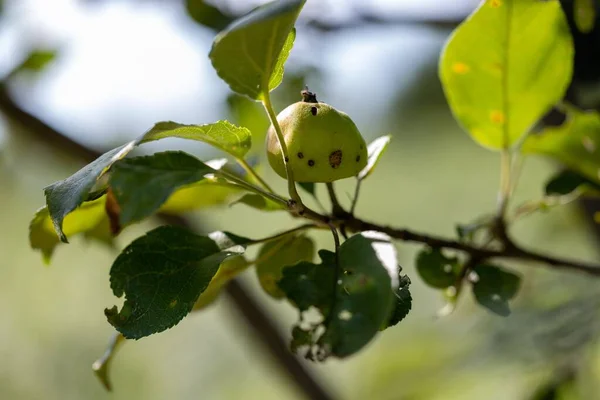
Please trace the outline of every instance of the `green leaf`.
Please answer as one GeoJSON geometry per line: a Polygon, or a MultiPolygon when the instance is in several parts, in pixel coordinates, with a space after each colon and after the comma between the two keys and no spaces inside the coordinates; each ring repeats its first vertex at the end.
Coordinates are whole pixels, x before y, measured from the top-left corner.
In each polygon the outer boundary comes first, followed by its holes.
{"type": "Polygon", "coordinates": [[[569,170],[565,170],[558,173],[549,180],[546,184],[545,191],[546,195],[566,195],[576,191],[579,191],[583,193],[594,194],[600,193],[600,184],[584,177],[579,174],[569,170]]]}
{"type": "Polygon", "coordinates": [[[62,242],[69,243],[63,229],[63,219],[84,201],[88,199],[90,193],[97,183],[115,162],[123,158],[136,146],[140,144],[170,137],[202,141],[228,152],[237,157],[243,156],[251,146],[250,133],[244,128],[237,127],[226,121],[220,121],[212,124],[202,125],[183,125],[172,122],[159,122],[151,129],[136,139],[124,145],[110,151],[102,155],[93,162],[87,165],[71,176],[49,186],[44,189],[47,204],[54,227],[62,242]]]}
{"type": "Polygon", "coordinates": [[[277,0],[259,7],[248,14],[232,23],[227,29],[218,34],[213,43],[210,55],[213,66],[219,75],[230,87],[233,91],[249,97],[255,100],[260,100],[264,94],[276,88],[281,82],[283,74],[283,66],[293,45],[295,35],[294,24],[306,0],[277,0]]]}
{"type": "Polygon", "coordinates": [[[217,272],[213,277],[209,284],[199,297],[192,310],[196,311],[204,309],[213,303],[221,293],[223,288],[230,280],[234,278],[250,266],[244,256],[232,256],[221,263],[217,272]]]}
{"type": "Polygon", "coordinates": [[[246,194],[240,198],[232,203],[231,206],[238,204],[244,204],[255,209],[263,211],[279,211],[286,210],[286,207],[279,203],[275,202],[260,195],[256,194],[246,194]]]}
{"type": "Polygon", "coordinates": [[[145,134],[142,143],[172,137],[199,141],[207,143],[237,158],[243,158],[251,148],[252,142],[251,132],[247,128],[236,126],[227,121],[219,121],[215,123],[202,125],[185,125],[170,121],[156,123],[152,129],[145,134]]]}
{"type": "Polygon", "coordinates": [[[265,243],[259,250],[255,266],[258,279],[264,291],[273,297],[278,299],[284,297],[285,293],[278,288],[277,283],[283,276],[282,271],[286,268],[302,261],[312,262],[314,256],[315,250],[314,242],[308,237],[303,235],[289,235],[276,240],[265,243]]]}
{"type": "Polygon", "coordinates": [[[316,265],[306,261],[283,269],[283,277],[277,284],[294,305],[301,311],[305,311],[312,307],[317,307],[324,319],[320,325],[324,328],[323,332],[316,326],[310,329],[302,329],[302,335],[296,335],[293,346],[315,344],[309,351],[306,357],[324,359],[332,355],[341,358],[352,355],[368,344],[382,327],[390,321],[395,307],[395,294],[399,286],[399,277],[396,251],[389,237],[379,232],[368,231],[352,236],[340,246],[338,256],[341,283],[334,288],[334,280],[336,268],[335,254],[325,250],[318,251],[323,263],[316,265]],[[305,333],[311,334],[308,339],[305,333]]]}
{"type": "Polygon", "coordinates": [[[42,70],[56,58],[56,51],[53,50],[37,49],[29,53],[26,59],[19,65],[12,70],[11,75],[24,71],[38,72],[42,70]]]}
{"type": "Polygon", "coordinates": [[[119,333],[115,333],[111,338],[104,354],[97,360],[93,363],[92,368],[95,374],[107,391],[112,391],[112,385],[110,379],[110,366],[115,355],[118,350],[125,342],[125,338],[119,333]]]}
{"type": "Polygon", "coordinates": [[[538,133],[530,134],[524,142],[522,148],[522,153],[544,155],[559,161],[572,170],[578,172],[594,182],[600,182],[600,113],[580,111],[570,107],[567,111],[567,120],[563,125],[556,127],[548,127],[538,133]]]}
{"type": "Polygon", "coordinates": [[[459,260],[455,257],[448,257],[442,253],[441,249],[435,248],[426,248],[418,253],[416,261],[416,268],[418,273],[425,283],[432,287],[442,289],[452,286],[456,283],[457,277],[457,273],[459,269],[459,260]]]}
{"type": "Polygon", "coordinates": [[[166,330],[175,325],[191,311],[199,297],[206,289],[223,261],[230,257],[243,253],[245,247],[238,245],[237,241],[244,242],[243,238],[220,232],[209,237],[196,235],[183,228],[172,226],[162,226],[133,241],[116,259],[110,271],[111,288],[117,297],[125,296],[125,303],[119,312],[116,307],[104,310],[108,320],[127,339],[137,339],[166,330]]]}
{"type": "Polygon", "coordinates": [[[390,319],[387,323],[386,328],[388,328],[396,325],[406,317],[410,311],[412,306],[412,297],[409,288],[411,282],[407,275],[403,275],[399,280],[400,284],[396,292],[395,291],[396,302],[390,319]]]}
{"type": "Polygon", "coordinates": [[[508,301],[516,295],[519,289],[521,279],[518,275],[496,266],[484,264],[475,267],[473,271],[477,276],[472,288],[475,298],[479,304],[496,314],[503,316],[508,316],[510,312],[508,301]]]}
{"type": "Polygon", "coordinates": [[[186,9],[191,18],[198,23],[214,30],[219,31],[223,29],[232,22],[232,18],[230,16],[226,15],[216,7],[209,4],[204,0],[186,0],[186,9]]]}
{"type": "Polygon", "coordinates": [[[510,148],[554,105],[562,99],[571,79],[573,64],[573,45],[567,22],[558,0],[486,0],[455,30],[441,55],[439,71],[445,94],[455,117],[459,122],[480,145],[493,149],[510,148]]]}
{"type": "MultiPolygon", "coordinates": [[[[107,244],[112,245],[112,236],[109,229],[108,222],[104,207],[106,198],[102,198],[89,202],[85,202],[75,211],[66,217],[63,224],[64,232],[70,236],[73,236],[77,234],[84,233],[87,239],[95,240],[107,244]]],[[[33,250],[41,250],[45,264],[49,264],[51,258],[57,245],[61,244],[60,243],[53,226],[47,207],[42,207],[36,213],[29,226],[29,237],[30,245],[33,250]]]]}
{"type": "Polygon", "coordinates": [[[574,0],[573,4],[574,10],[574,19],[578,30],[583,33],[587,34],[593,31],[595,23],[596,17],[596,5],[594,4],[594,0],[574,0]]]}
{"type": "Polygon", "coordinates": [[[110,186],[120,207],[119,222],[124,226],[142,220],[151,215],[162,206],[173,193],[179,188],[202,180],[208,174],[218,172],[194,157],[183,152],[161,152],[154,155],[121,160],[113,166],[110,178],[110,186]]]}
{"type": "Polygon", "coordinates": [[[359,181],[364,179],[368,177],[374,170],[383,155],[387,149],[389,144],[391,140],[391,135],[386,135],[376,139],[368,145],[368,160],[367,164],[363,170],[358,174],[357,178],[359,181]]]}
{"type": "Polygon", "coordinates": [[[314,197],[316,197],[316,186],[314,182],[297,182],[297,183],[301,188],[314,197]]]}

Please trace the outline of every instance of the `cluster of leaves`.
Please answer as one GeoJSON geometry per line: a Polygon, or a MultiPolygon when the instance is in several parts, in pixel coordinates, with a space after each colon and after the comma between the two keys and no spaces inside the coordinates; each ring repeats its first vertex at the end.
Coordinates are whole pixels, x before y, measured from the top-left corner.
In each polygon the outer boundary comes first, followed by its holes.
{"type": "MultiPolygon", "coordinates": [[[[126,297],[123,306],[106,309],[106,318],[124,338],[137,339],[169,329],[192,311],[211,305],[228,281],[252,265],[265,292],[276,299],[285,299],[300,311],[300,319],[292,332],[292,351],[304,350],[308,359],[323,360],[331,356],[344,358],[362,349],[381,331],[399,323],[411,310],[410,279],[401,273],[392,239],[379,231],[357,232],[332,251],[319,250],[320,264],[313,263],[315,248],[308,229],[330,229],[326,224],[309,224],[263,239],[248,239],[224,231],[202,236],[180,227],[162,226],[133,241],[116,259],[110,271],[111,288],[117,297],[126,297]],[[256,260],[247,260],[244,250],[253,245],[261,245],[256,260]],[[317,312],[317,322],[308,321],[307,312],[317,312]]],[[[600,158],[596,149],[600,139],[600,117],[561,103],[572,76],[573,46],[567,23],[557,0],[485,0],[473,14],[455,30],[440,58],[440,74],[446,96],[456,119],[479,145],[514,157],[540,153],[565,163],[573,172],[559,174],[547,184],[544,199],[518,207],[516,215],[567,202],[582,194],[598,193],[600,158]],[[557,127],[533,129],[547,111],[558,105],[569,115],[565,123],[557,127]]],[[[169,121],[160,122],[135,140],[108,152],[70,177],[45,188],[46,206],[38,210],[30,226],[30,241],[48,263],[57,245],[78,234],[110,244],[120,231],[159,212],[175,213],[205,207],[239,203],[264,211],[289,211],[290,200],[273,192],[246,160],[253,141],[251,131],[224,121],[201,125],[184,125],[169,121]],[[166,151],[143,157],[125,158],[136,146],[170,137],[201,141],[225,152],[226,158],[204,162],[182,151],[166,151]],[[237,162],[245,172],[241,174],[231,161],[237,162]]],[[[306,0],[278,0],[258,8],[230,24],[216,36],[209,56],[216,71],[234,92],[261,103],[272,117],[270,93],[282,83],[285,63],[296,39],[295,22],[306,0]]],[[[444,292],[452,304],[468,282],[475,299],[492,312],[506,316],[510,311],[508,302],[519,292],[520,276],[486,260],[448,255],[441,248],[427,247],[417,256],[416,270],[425,283],[444,292]]],[[[495,215],[457,228],[460,241],[485,247],[494,245],[495,215]]],[[[369,145],[369,164],[357,177],[357,188],[373,171],[391,139],[385,135],[369,145]]],[[[202,22],[207,12],[215,16],[213,29],[222,29],[229,17],[202,2],[189,1],[188,6],[202,22]]],[[[105,381],[109,356],[94,367],[105,381]]],[[[302,184],[304,190],[315,197],[315,184],[302,184]]]]}

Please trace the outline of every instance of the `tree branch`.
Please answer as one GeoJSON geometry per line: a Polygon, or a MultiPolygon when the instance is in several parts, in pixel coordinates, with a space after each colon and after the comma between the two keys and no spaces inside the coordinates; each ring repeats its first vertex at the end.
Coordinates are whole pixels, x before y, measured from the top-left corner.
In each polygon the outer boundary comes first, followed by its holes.
{"type": "MultiPolygon", "coordinates": [[[[237,279],[233,279],[225,288],[226,293],[232,301],[238,313],[248,324],[264,347],[287,374],[305,396],[310,399],[329,400],[334,398],[326,391],[297,358],[288,351],[288,344],[266,312],[247,291],[237,279]]],[[[66,135],[24,110],[15,103],[4,84],[0,81],[0,110],[12,120],[22,125],[32,132],[41,141],[53,148],[59,149],[80,157],[82,161],[89,163],[101,155],[98,151],[89,148],[71,139],[66,135]]],[[[192,229],[192,224],[184,217],[168,214],[160,214],[159,218],[167,224],[183,226],[192,229]]]]}

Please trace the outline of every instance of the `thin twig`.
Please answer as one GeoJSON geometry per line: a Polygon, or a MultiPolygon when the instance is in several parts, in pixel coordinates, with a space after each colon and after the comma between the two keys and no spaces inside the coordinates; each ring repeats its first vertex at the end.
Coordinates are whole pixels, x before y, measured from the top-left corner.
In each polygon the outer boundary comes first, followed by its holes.
{"type": "Polygon", "coordinates": [[[351,206],[350,210],[350,214],[353,215],[355,214],[355,211],[357,204],[359,198],[362,181],[361,179],[357,179],[354,195],[351,206]]]}
{"type": "Polygon", "coordinates": [[[343,214],[345,212],[343,208],[340,204],[335,191],[333,182],[327,182],[326,185],[332,206],[332,214],[335,216],[343,214]]]}

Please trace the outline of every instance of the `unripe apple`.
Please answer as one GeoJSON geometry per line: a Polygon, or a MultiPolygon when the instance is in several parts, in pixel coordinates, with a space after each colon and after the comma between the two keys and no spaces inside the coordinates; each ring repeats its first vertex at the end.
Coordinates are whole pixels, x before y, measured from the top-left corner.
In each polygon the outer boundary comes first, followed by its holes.
{"type": "MultiPolygon", "coordinates": [[[[285,160],[290,166],[293,172],[295,182],[330,182],[341,179],[356,176],[367,164],[367,147],[363,138],[355,124],[348,115],[325,103],[318,102],[314,94],[306,90],[302,92],[303,100],[287,107],[277,117],[287,147],[289,159],[285,160]]],[[[282,153],[274,127],[270,126],[267,137],[267,150],[269,163],[275,172],[282,177],[286,178],[286,170],[282,153]]]]}

